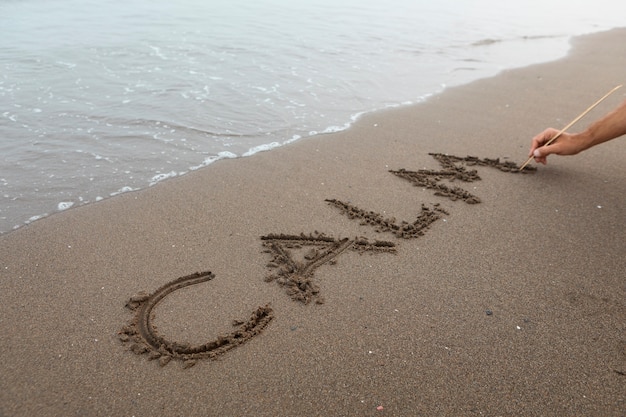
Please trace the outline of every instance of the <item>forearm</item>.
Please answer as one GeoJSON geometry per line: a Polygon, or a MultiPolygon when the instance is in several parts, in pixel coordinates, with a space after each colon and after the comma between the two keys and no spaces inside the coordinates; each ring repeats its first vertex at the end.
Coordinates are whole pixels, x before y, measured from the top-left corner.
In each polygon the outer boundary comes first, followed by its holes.
{"type": "Polygon", "coordinates": [[[604,142],[608,141],[626,134],[626,100],[621,105],[601,119],[595,122],[584,131],[576,135],[583,145],[584,146],[583,150],[587,149],[604,142]]]}

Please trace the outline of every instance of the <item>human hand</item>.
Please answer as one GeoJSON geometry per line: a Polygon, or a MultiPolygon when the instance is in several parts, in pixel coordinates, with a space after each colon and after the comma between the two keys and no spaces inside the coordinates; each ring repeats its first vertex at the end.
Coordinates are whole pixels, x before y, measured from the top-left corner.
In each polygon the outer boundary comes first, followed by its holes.
{"type": "Polygon", "coordinates": [[[529,153],[529,157],[534,157],[535,161],[539,163],[546,164],[548,155],[552,154],[565,155],[575,155],[584,149],[584,147],[580,140],[578,140],[576,135],[572,135],[567,133],[563,133],[553,142],[549,145],[544,145],[548,142],[560,132],[552,128],[548,128],[533,138],[531,144],[531,148],[529,153]]]}

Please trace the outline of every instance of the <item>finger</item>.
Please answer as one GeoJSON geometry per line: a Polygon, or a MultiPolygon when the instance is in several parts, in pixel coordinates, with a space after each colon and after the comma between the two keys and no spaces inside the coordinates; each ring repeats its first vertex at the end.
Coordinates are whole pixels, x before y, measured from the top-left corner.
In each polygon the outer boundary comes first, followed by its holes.
{"type": "Polygon", "coordinates": [[[554,129],[549,128],[551,129],[547,129],[534,137],[531,142],[531,148],[528,156],[533,156],[535,150],[541,147],[551,139],[554,135],[554,129]]]}
{"type": "Polygon", "coordinates": [[[534,158],[537,163],[547,164],[547,154],[545,155],[541,152],[536,156],[537,149],[541,148],[555,136],[559,132],[553,128],[548,128],[534,137],[531,142],[531,147],[528,156],[534,158]]]}
{"type": "Polygon", "coordinates": [[[537,150],[543,147],[544,147],[544,143],[548,141],[543,141],[545,142],[533,142],[531,145],[531,146],[528,157],[534,156],[537,150]]]}
{"type": "Polygon", "coordinates": [[[542,138],[536,137],[534,138],[533,138],[531,142],[531,146],[529,152],[529,157],[534,155],[535,150],[542,146],[541,139],[542,138]]]}
{"type": "Polygon", "coordinates": [[[534,150],[532,155],[537,163],[541,163],[545,165],[547,162],[547,155],[545,155],[539,150],[541,149],[537,149],[535,150],[534,150]]]}

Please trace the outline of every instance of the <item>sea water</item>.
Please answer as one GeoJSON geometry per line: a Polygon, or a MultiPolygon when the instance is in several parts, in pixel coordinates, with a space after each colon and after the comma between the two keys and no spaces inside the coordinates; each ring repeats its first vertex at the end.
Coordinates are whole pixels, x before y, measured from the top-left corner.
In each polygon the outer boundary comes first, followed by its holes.
{"type": "Polygon", "coordinates": [[[626,2],[614,0],[535,0],[508,2],[497,0],[83,0],[0,0],[0,234],[53,213],[125,192],[145,188],[166,179],[187,173],[223,158],[244,157],[310,136],[343,130],[365,112],[422,101],[448,87],[496,74],[501,70],[560,58],[566,54],[572,36],[624,25],[626,2]]]}

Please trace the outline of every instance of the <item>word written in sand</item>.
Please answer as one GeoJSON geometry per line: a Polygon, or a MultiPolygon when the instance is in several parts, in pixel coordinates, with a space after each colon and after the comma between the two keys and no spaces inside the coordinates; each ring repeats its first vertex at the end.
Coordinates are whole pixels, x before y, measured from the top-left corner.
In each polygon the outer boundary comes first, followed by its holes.
{"type": "Polygon", "coordinates": [[[340,209],[341,213],[346,215],[351,219],[357,219],[361,221],[360,225],[369,225],[374,226],[377,232],[391,232],[398,238],[416,238],[424,235],[425,230],[429,228],[431,224],[442,217],[442,214],[450,214],[438,205],[431,209],[422,204],[421,211],[417,218],[414,222],[410,223],[403,221],[398,224],[395,218],[385,218],[380,214],[370,211],[366,211],[347,203],[334,199],[328,199],[324,201],[340,209]]]}
{"type": "MultiPolygon", "coordinates": [[[[211,272],[201,272],[179,278],[159,288],[152,294],[141,293],[131,298],[125,306],[135,312],[134,318],[118,333],[122,342],[129,345],[131,351],[137,354],[147,354],[150,360],[157,360],[162,367],[173,359],[182,360],[184,368],[192,366],[200,359],[214,358],[240,345],[261,332],[273,318],[273,312],[269,305],[257,309],[247,322],[234,321],[233,325],[237,329],[227,335],[220,335],[215,340],[202,345],[193,346],[168,340],[158,334],[152,322],[155,307],[165,296],[178,289],[208,281],[215,277],[211,272]]],[[[268,282],[275,281],[286,290],[293,300],[307,304],[314,300],[318,305],[323,303],[319,287],[313,280],[315,270],[325,264],[334,264],[338,256],[347,251],[378,253],[382,252],[395,253],[397,248],[393,242],[375,240],[373,244],[365,238],[335,239],[316,232],[309,235],[302,234],[298,235],[272,234],[261,237],[266,253],[272,254],[272,259],[266,266],[274,271],[264,279],[268,282]]],[[[480,203],[480,199],[460,187],[442,184],[442,180],[472,182],[480,179],[476,170],[468,170],[465,166],[489,166],[505,172],[518,173],[519,169],[513,162],[502,162],[498,159],[467,157],[463,158],[440,154],[431,154],[444,169],[438,171],[428,170],[410,171],[403,169],[390,172],[419,186],[435,190],[435,194],[456,200],[461,199],[470,204],[480,203]]],[[[335,207],[350,218],[360,220],[361,224],[375,227],[377,232],[389,232],[398,238],[415,238],[423,235],[430,225],[448,213],[436,203],[432,209],[423,205],[415,221],[411,223],[403,221],[398,224],[395,218],[385,218],[377,213],[363,210],[350,204],[334,199],[327,199],[326,202],[335,207]]],[[[530,166],[524,173],[537,169],[530,166]]]]}
{"type": "Polygon", "coordinates": [[[286,288],[286,292],[294,300],[307,304],[313,300],[320,305],[324,302],[319,293],[319,288],[313,280],[314,271],[323,264],[334,264],[337,257],[345,251],[350,250],[361,252],[396,252],[395,244],[384,241],[377,241],[370,243],[366,238],[347,239],[336,239],[318,233],[307,236],[303,234],[297,235],[272,234],[261,237],[266,253],[270,253],[273,257],[267,266],[276,271],[265,278],[266,282],[276,281],[279,285],[286,288]]]}
{"type": "Polygon", "coordinates": [[[508,161],[502,162],[498,159],[480,158],[469,156],[463,158],[451,155],[447,155],[435,153],[430,153],[430,155],[437,160],[443,169],[439,171],[429,170],[424,169],[416,171],[409,171],[404,169],[400,169],[396,171],[390,169],[390,172],[413,183],[416,186],[423,187],[429,189],[435,190],[435,195],[446,197],[452,200],[462,200],[469,204],[475,204],[480,203],[480,199],[476,196],[461,188],[456,186],[449,186],[440,182],[446,178],[450,182],[457,180],[465,182],[472,182],[481,179],[476,170],[468,170],[462,164],[469,166],[486,166],[498,169],[503,172],[516,173],[524,173],[536,171],[536,167],[531,167],[526,171],[519,171],[519,167],[515,163],[508,161]]]}
{"type": "Polygon", "coordinates": [[[273,312],[269,305],[257,309],[247,322],[239,321],[234,321],[235,330],[229,334],[219,336],[214,340],[201,345],[193,346],[168,340],[158,334],[152,322],[154,309],[163,298],[174,291],[189,286],[209,281],[215,277],[212,273],[207,271],[182,277],[164,285],[151,294],[141,293],[131,298],[126,305],[135,315],[131,322],[119,332],[119,339],[130,346],[130,350],[137,354],[147,354],[150,360],[158,360],[159,365],[164,366],[174,358],[183,362],[183,368],[191,367],[200,359],[209,358],[213,359],[231,349],[247,341],[262,331],[273,318],[273,312]]]}

